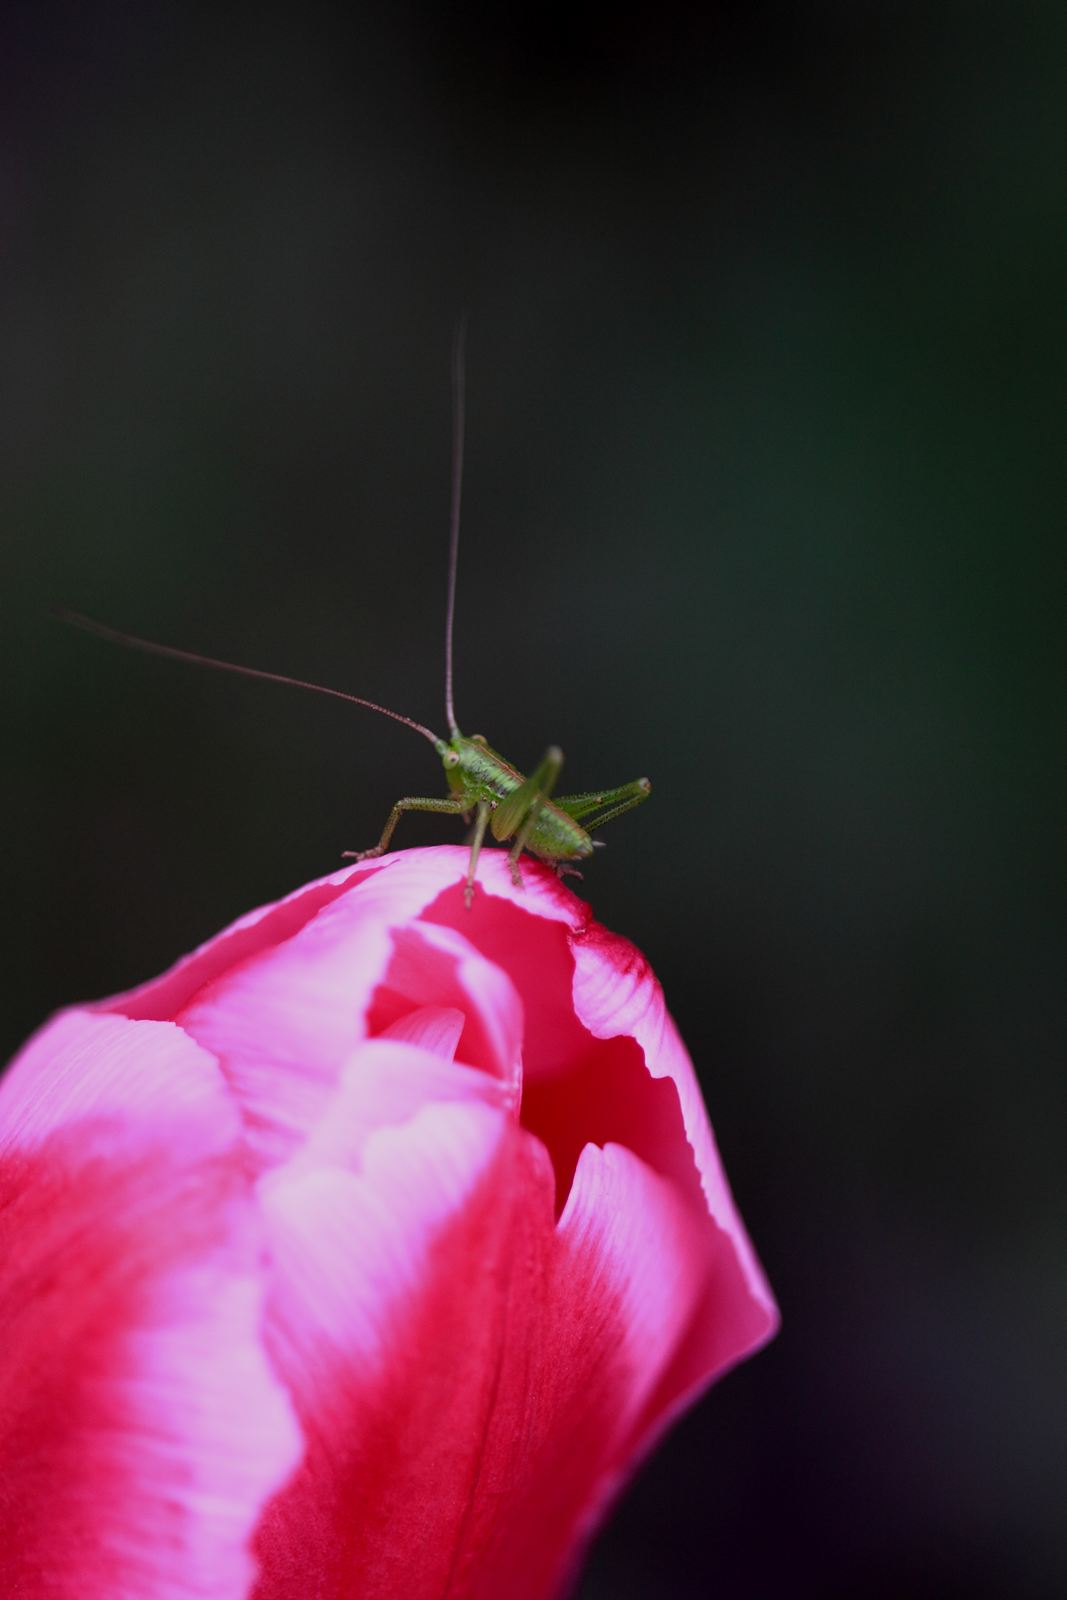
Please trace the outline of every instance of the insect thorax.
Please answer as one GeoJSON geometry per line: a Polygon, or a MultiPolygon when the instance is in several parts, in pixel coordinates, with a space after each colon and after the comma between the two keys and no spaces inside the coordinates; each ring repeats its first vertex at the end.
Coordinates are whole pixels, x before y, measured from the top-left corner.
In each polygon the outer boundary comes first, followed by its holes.
{"type": "Polygon", "coordinates": [[[481,799],[490,800],[503,798],[514,791],[523,781],[523,775],[479,737],[470,738],[457,733],[440,751],[450,789],[457,795],[468,795],[474,800],[481,799]]]}
{"type": "MultiPolygon", "coordinates": [[[[440,750],[450,790],[457,796],[468,799],[472,806],[482,800],[493,804],[513,793],[525,780],[524,775],[496,751],[480,736],[467,737],[456,733],[446,746],[442,740],[440,750]]],[[[571,817],[546,800],[542,805],[526,845],[528,852],[553,861],[585,857],[592,853],[592,843],[584,829],[571,817]]]]}

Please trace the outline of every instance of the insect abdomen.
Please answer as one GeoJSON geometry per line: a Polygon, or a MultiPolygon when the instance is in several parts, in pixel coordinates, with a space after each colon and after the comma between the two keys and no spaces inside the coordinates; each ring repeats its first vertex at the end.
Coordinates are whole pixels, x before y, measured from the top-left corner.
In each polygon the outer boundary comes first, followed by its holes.
{"type": "Polygon", "coordinates": [[[544,802],[526,846],[530,852],[551,861],[581,858],[592,855],[593,843],[586,831],[572,818],[548,802],[544,802]]]}

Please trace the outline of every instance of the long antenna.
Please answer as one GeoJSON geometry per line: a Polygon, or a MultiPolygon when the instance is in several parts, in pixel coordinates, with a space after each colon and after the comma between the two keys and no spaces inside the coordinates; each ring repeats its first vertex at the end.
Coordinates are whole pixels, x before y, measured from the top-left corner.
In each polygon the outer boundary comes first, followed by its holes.
{"type": "Polygon", "coordinates": [[[119,631],[79,613],[60,608],[54,614],[59,620],[76,626],[105,639],[152,654],[179,660],[205,667],[300,688],[351,702],[386,716],[413,729],[435,745],[443,742],[430,730],[416,721],[367,699],[294,677],[213,658],[146,639],[119,631]]]}
{"type": "Polygon", "coordinates": [[[453,641],[465,432],[465,367],[466,317],[462,315],[455,330],[452,352],[453,420],[448,587],[446,617],[445,663],[445,691],[446,713],[450,734],[455,737],[459,732],[455,716],[453,690],[453,641]]]}

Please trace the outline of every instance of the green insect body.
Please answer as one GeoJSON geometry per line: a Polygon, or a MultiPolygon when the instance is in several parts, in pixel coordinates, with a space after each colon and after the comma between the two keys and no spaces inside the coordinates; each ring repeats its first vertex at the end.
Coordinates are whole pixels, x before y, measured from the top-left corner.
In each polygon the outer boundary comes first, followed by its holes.
{"type": "Polygon", "coordinates": [[[556,867],[559,873],[578,871],[572,863],[590,856],[599,841],[592,840],[591,831],[642,802],[652,790],[648,778],[640,778],[616,788],[551,798],[564,758],[559,746],[550,747],[540,765],[527,778],[493,749],[482,735],[464,736],[456,728],[449,742],[435,737],[433,746],[442,760],[451,797],[405,797],[394,804],[378,844],[368,850],[345,853],[356,860],[372,859],[387,850],[400,816],[407,810],[461,815],[474,821],[464,899],[471,906],[478,860],[487,829],[498,842],[512,841],[508,859],[513,881],[521,887],[519,857],[524,851],[556,867]]]}
{"type": "Polygon", "coordinates": [[[591,838],[592,831],[641,803],[652,790],[646,777],[612,788],[555,797],[555,788],[564,760],[559,746],[550,746],[539,765],[526,777],[478,735],[464,736],[456,724],[452,683],[453,642],[464,431],[464,383],[463,328],[459,328],[453,352],[453,456],[446,636],[445,702],[450,738],[443,739],[419,722],[365,698],[289,676],[205,656],[117,631],[74,612],[62,611],[60,617],[101,636],[144,651],[245,676],[308,689],[363,706],[411,728],[431,743],[443,764],[449,793],[447,797],[405,797],[394,803],[378,843],[368,850],[344,852],[347,857],[363,861],[385,853],[401,815],[408,811],[462,815],[471,827],[469,861],[465,885],[466,907],[472,905],[478,860],[487,830],[498,843],[510,843],[508,862],[513,882],[521,887],[520,856],[525,852],[555,867],[558,873],[577,872],[574,863],[589,857],[598,843],[591,838]]]}

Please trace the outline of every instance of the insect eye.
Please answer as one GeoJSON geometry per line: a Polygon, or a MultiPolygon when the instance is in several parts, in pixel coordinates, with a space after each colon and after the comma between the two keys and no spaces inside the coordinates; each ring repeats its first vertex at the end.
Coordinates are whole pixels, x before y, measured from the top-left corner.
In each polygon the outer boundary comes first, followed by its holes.
{"type": "Polygon", "coordinates": [[[451,750],[443,756],[443,763],[446,768],[453,768],[457,766],[460,758],[458,752],[451,750]]]}

